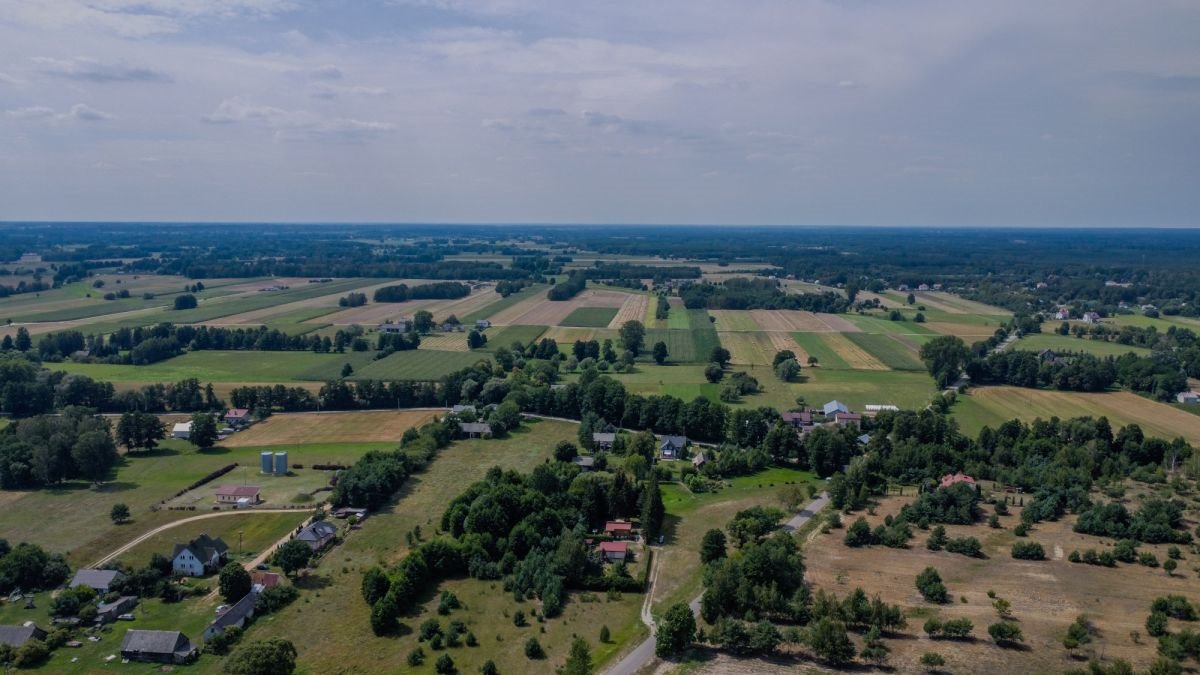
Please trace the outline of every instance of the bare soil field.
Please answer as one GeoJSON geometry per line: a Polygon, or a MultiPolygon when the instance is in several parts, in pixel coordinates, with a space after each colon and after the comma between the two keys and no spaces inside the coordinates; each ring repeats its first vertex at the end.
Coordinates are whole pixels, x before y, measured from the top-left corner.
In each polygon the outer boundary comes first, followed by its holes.
{"type": "Polygon", "coordinates": [[[370,412],[278,414],[254,425],[250,429],[235,434],[221,444],[228,447],[247,447],[292,444],[347,443],[354,442],[399,441],[405,430],[431,420],[437,414],[432,411],[368,411],[370,412]]]}
{"type": "Polygon", "coordinates": [[[586,289],[570,300],[557,302],[548,300],[543,296],[534,296],[496,314],[492,319],[493,323],[499,325],[557,325],[576,309],[583,307],[596,307],[621,308],[629,294],[613,291],[593,289],[586,289]]]}
{"type": "Polygon", "coordinates": [[[822,336],[827,346],[834,350],[846,363],[850,369],[877,370],[889,370],[888,366],[871,354],[850,340],[844,335],[840,333],[829,333],[822,336]]]}
{"type": "MultiPolygon", "coordinates": [[[[1003,529],[994,530],[981,523],[974,526],[946,526],[949,537],[974,536],[983,543],[986,559],[975,559],[951,553],[927,551],[923,542],[929,533],[918,530],[907,551],[878,546],[851,550],[842,543],[843,529],[816,537],[806,548],[807,579],[816,586],[843,596],[856,586],[906,608],[909,624],[901,638],[886,640],[892,652],[889,664],[902,672],[920,672],[919,658],[926,651],[937,651],[946,658],[948,672],[992,673],[999,672],[1057,672],[1081,666],[1060,644],[1067,628],[1079,615],[1086,615],[1096,629],[1092,650],[1106,658],[1125,658],[1141,671],[1155,658],[1155,641],[1145,635],[1144,623],[1154,596],[1182,593],[1195,602],[1200,596],[1192,570],[1169,577],[1160,569],[1124,564],[1109,568],[1067,562],[1065,555],[1072,551],[1107,546],[1102,539],[1072,532],[1073,517],[1037,525],[1027,539],[1042,543],[1050,560],[1024,561],[1013,559],[1008,550],[1016,538],[1010,531],[1019,521],[1020,508],[1012,508],[1013,514],[1002,518],[1003,529]],[[1008,600],[1026,641],[1020,650],[999,648],[987,638],[986,626],[998,620],[987,591],[1008,600]],[[974,624],[974,641],[928,640],[921,629],[925,619],[934,615],[946,618],[969,618],[974,624]],[[928,565],[937,568],[954,600],[941,606],[924,602],[913,585],[916,575],[928,565]]],[[[889,497],[868,521],[873,526],[897,511],[910,497],[889,497]]],[[[1165,558],[1165,546],[1142,546],[1160,557],[1165,558]]],[[[843,519],[850,523],[858,514],[843,519]]]]}
{"type": "Polygon", "coordinates": [[[648,307],[650,307],[650,296],[642,294],[627,294],[625,300],[620,307],[619,311],[609,324],[608,327],[612,329],[619,329],[625,322],[633,320],[638,321],[642,321],[646,315],[648,307]]]}

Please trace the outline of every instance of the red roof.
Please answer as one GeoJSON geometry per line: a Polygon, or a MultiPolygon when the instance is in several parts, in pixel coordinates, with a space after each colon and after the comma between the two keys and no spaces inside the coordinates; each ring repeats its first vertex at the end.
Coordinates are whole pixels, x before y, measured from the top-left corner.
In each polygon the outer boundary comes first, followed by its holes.
{"type": "Polygon", "coordinates": [[[942,477],[940,486],[945,487],[959,483],[964,483],[972,485],[976,482],[974,478],[968,475],[960,473],[953,474],[948,474],[942,477]]]}
{"type": "Polygon", "coordinates": [[[246,417],[249,413],[248,409],[235,408],[228,411],[225,416],[227,418],[233,417],[234,418],[246,417]]]}
{"type": "Polygon", "coordinates": [[[633,527],[631,522],[612,521],[608,521],[605,526],[605,532],[631,532],[633,527]]]}
{"type": "Polygon", "coordinates": [[[217,489],[216,494],[220,496],[247,497],[254,497],[259,494],[260,488],[256,486],[223,486],[217,489]]]}
{"type": "Polygon", "coordinates": [[[272,588],[278,586],[281,582],[280,574],[270,572],[255,571],[251,573],[252,584],[260,584],[265,588],[272,588]]]}
{"type": "Polygon", "coordinates": [[[608,542],[601,542],[598,549],[603,553],[626,553],[628,549],[628,542],[620,541],[612,541],[608,542]]]}

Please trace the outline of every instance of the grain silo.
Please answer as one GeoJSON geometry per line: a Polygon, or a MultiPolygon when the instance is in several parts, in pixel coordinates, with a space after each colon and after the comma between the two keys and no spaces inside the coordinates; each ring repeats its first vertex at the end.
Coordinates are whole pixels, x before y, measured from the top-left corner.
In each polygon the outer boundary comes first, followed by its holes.
{"type": "Polygon", "coordinates": [[[260,458],[261,472],[265,474],[269,474],[273,473],[273,454],[269,451],[260,452],[260,458]]]}
{"type": "Polygon", "coordinates": [[[284,451],[274,453],[274,473],[277,475],[286,475],[288,472],[288,453],[284,451]]]}

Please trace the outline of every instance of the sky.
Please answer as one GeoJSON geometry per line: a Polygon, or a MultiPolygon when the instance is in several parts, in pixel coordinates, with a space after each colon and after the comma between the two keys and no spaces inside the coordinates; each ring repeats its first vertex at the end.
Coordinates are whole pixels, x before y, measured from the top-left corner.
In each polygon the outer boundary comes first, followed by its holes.
{"type": "Polygon", "coordinates": [[[1190,0],[945,0],[137,0],[0,0],[0,220],[147,220],[204,221],[638,223],[990,226],[1200,226],[1200,4],[1190,0]]]}

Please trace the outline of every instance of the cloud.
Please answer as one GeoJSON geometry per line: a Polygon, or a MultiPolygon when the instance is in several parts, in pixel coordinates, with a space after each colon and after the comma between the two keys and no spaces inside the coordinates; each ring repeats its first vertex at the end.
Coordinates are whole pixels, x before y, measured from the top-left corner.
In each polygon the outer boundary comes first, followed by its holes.
{"type": "Polygon", "coordinates": [[[86,104],[80,103],[72,106],[69,110],[60,114],[55,109],[44,106],[35,106],[9,110],[4,113],[9,117],[15,119],[34,120],[48,120],[57,121],[76,120],[90,122],[110,120],[114,116],[86,104]]]}
{"type": "Polygon", "coordinates": [[[21,83],[17,78],[2,72],[0,72],[0,84],[5,84],[16,85],[21,83]]]}
{"type": "Polygon", "coordinates": [[[260,105],[254,103],[238,97],[223,100],[212,113],[202,118],[203,121],[213,124],[230,124],[242,122],[249,122],[260,123],[270,127],[297,126],[313,123],[314,118],[310,113],[299,111],[289,111],[277,107],[260,105]]]}
{"type": "Polygon", "coordinates": [[[241,98],[236,97],[222,101],[213,113],[201,119],[207,123],[228,125],[244,123],[275,130],[272,137],[277,141],[327,141],[360,142],[394,130],[395,126],[390,123],[343,118],[327,119],[308,111],[298,110],[287,110],[272,106],[259,105],[241,98]]]}
{"type": "Polygon", "coordinates": [[[336,66],[328,64],[317,67],[310,72],[310,76],[315,79],[328,80],[340,80],[343,76],[343,72],[336,66]]]}
{"type": "Polygon", "coordinates": [[[298,5],[292,0],[54,0],[50,2],[19,0],[0,0],[0,11],[6,21],[40,29],[59,30],[81,28],[94,29],[124,37],[137,39],[180,32],[194,22],[213,19],[264,18],[292,9],[298,5]]]}
{"type": "Polygon", "coordinates": [[[285,142],[304,141],[319,142],[324,141],[350,143],[364,142],[395,130],[395,126],[389,123],[366,121],[353,119],[342,118],[315,122],[314,124],[279,130],[273,136],[275,140],[285,142]]]}
{"type": "Polygon", "coordinates": [[[99,83],[126,82],[173,82],[171,76],[163,72],[144,67],[118,63],[105,63],[92,59],[79,57],[67,60],[44,57],[32,57],[32,61],[39,66],[40,71],[46,74],[71,80],[99,83]]]}
{"type": "Polygon", "coordinates": [[[70,116],[77,119],[87,121],[100,121],[112,119],[112,115],[87,105],[81,103],[72,106],[68,114],[70,116]]]}
{"type": "Polygon", "coordinates": [[[4,113],[9,117],[17,119],[40,119],[53,118],[57,116],[55,110],[51,108],[42,106],[35,106],[9,110],[4,113]]]}

